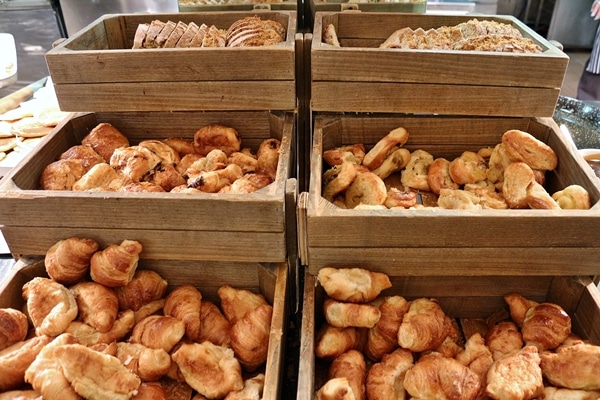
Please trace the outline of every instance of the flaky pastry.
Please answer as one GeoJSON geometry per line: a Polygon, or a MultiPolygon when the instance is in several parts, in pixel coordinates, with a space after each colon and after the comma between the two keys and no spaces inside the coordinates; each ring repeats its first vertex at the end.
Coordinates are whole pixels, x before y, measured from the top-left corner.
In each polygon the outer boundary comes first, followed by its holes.
{"type": "Polygon", "coordinates": [[[325,267],[319,270],[317,277],[318,281],[328,295],[333,299],[344,302],[361,303],[369,302],[375,299],[382,291],[391,287],[392,285],[389,278],[386,274],[359,268],[341,268],[325,267]]]}
{"type": "Polygon", "coordinates": [[[139,256],[142,251],[142,245],[138,241],[125,239],[119,244],[111,244],[104,249],[93,254],[90,263],[90,271],[92,280],[109,287],[123,286],[129,283],[132,279],[138,266],[139,256]]]}
{"type": "Polygon", "coordinates": [[[154,349],[162,349],[169,353],[173,347],[182,339],[185,333],[185,324],[176,318],[166,315],[151,315],[138,322],[133,328],[131,333],[130,342],[135,343],[139,343],[154,349]]]}
{"type": "Polygon", "coordinates": [[[11,308],[0,308],[0,350],[8,347],[18,342],[25,340],[29,327],[28,317],[21,311],[11,308]]]}
{"type": "Polygon", "coordinates": [[[65,331],[69,325],[77,316],[78,311],[77,304],[73,295],[69,289],[61,284],[51,279],[39,277],[35,277],[23,285],[22,292],[23,297],[26,301],[27,313],[31,319],[37,335],[57,336],[65,331]]]}
{"type": "Polygon", "coordinates": [[[495,361],[490,368],[487,375],[487,380],[486,393],[494,399],[504,400],[531,399],[541,395],[544,389],[542,373],[540,366],[540,357],[536,347],[532,346],[525,346],[518,353],[506,356],[495,361]]]}
{"type": "Polygon", "coordinates": [[[114,322],[117,318],[119,310],[118,298],[113,289],[95,282],[84,281],[73,285],[70,289],[74,296],[78,307],[78,319],[96,329],[102,333],[108,332],[112,327],[114,322]]]}
{"type": "Polygon", "coordinates": [[[230,336],[230,345],[240,363],[245,371],[253,372],[266,362],[267,357],[273,308],[270,304],[263,304],[248,312],[231,327],[230,336]]]}
{"type": "Polygon", "coordinates": [[[419,298],[410,302],[409,310],[404,316],[398,332],[398,342],[400,346],[415,352],[421,352],[434,349],[442,343],[448,335],[450,328],[449,321],[439,304],[435,299],[419,298]]]}
{"type": "Polygon", "coordinates": [[[583,343],[570,346],[562,347],[554,353],[548,352],[541,353],[541,361],[540,365],[544,376],[549,382],[556,386],[572,389],[589,390],[600,390],[600,381],[598,378],[598,373],[600,366],[600,346],[583,343]]]}
{"type": "Polygon", "coordinates": [[[329,379],[346,378],[351,389],[354,395],[354,398],[358,400],[365,400],[366,396],[366,383],[367,369],[365,360],[363,354],[356,350],[351,350],[342,354],[333,360],[329,368],[328,377],[329,379]]]}
{"type": "Polygon", "coordinates": [[[367,343],[365,347],[365,354],[372,360],[377,361],[381,359],[383,355],[390,353],[398,346],[398,331],[404,315],[409,310],[409,304],[403,296],[386,296],[383,301],[379,306],[380,315],[379,319],[373,328],[369,329],[367,343]]]}
{"type": "Polygon", "coordinates": [[[133,277],[130,282],[123,286],[116,287],[115,290],[119,300],[119,306],[121,310],[131,309],[135,311],[139,310],[142,306],[151,302],[162,298],[165,294],[169,283],[160,275],[153,270],[141,269],[135,272],[133,277]]]}
{"type": "Polygon", "coordinates": [[[413,355],[411,351],[399,348],[392,352],[383,356],[380,362],[375,364],[369,369],[366,380],[366,391],[368,400],[385,400],[392,399],[403,400],[407,398],[406,392],[404,388],[404,379],[407,371],[413,367],[413,355]]]}
{"type": "Polygon", "coordinates": [[[373,328],[380,318],[381,314],[380,310],[375,306],[368,304],[360,304],[336,301],[330,297],[324,300],[323,309],[326,321],[332,326],[342,328],[353,326],[359,328],[373,328]]]}
{"type": "Polygon", "coordinates": [[[116,127],[108,123],[100,123],[89,132],[82,140],[81,144],[90,146],[103,158],[105,162],[109,163],[114,150],[121,147],[129,147],[129,141],[126,136],[121,133],[116,127]]]}
{"type": "Polygon", "coordinates": [[[521,329],[523,337],[526,345],[533,345],[537,347],[540,352],[544,350],[554,349],[566,340],[571,333],[571,318],[559,305],[552,303],[541,303],[531,308],[526,312],[521,329]]]}
{"type": "Polygon", "coordinates": [[[27,369],[44,347],[46,345],[52,341],[52,337],[45,335],[40,335],[16,343],[0,351],[0,391],[12,390],[21,387],[25,381],[25,374],[27,369]]]}
{"type": "Polygon", "coordinates": [[[188,284],[178,286],[171,291],[166,297],[164,305],[164,314],[177,318],[185,324],[185,335],[192,340],[196,340],[199,335],[201,323],[200,316],[200,312],[202,295],[198,289],[192,285],[188,284]]]}

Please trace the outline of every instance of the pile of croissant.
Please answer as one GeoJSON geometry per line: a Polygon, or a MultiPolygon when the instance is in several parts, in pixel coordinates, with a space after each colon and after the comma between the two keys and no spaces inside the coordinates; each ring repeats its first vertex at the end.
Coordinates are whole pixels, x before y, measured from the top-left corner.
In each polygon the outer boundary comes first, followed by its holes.
{"type": "Polygon", "coordinates": [[[252,193],[272,183],[276,177],[281,143],[277,138],[264,139],[255,153],[249,148],[242,148],[241,137],[235,128],[219,124],[211,124],[202,127],[195,132],[193,139],[172,137],[161,140],[143,140],[137,144],[130,144],[129,139],[110,123],[100,123],[83,138],[81,144],[70,147],[58,159],[45,167],[40,178],[40,188],[46,190],[100,191],[198,193],[252,193]]]}
{"type": "Polygon", "coordinates": [[[318,275],[318,281],[326,293],[323,309],[326,320],[316,335],[315,355],[327,363],[328,377],[317,390],[315,400],[339,399],[360,400],[420,399],[425,400],[442,399],[473,400],[477,399],[522,400],[532,399],[563,400],[569,399],[596,400],[600,397],[600,346],[589,344],[571,332],[571,318],[559,305],[552,303],[539,303],[515,293],[505,294],[504,299],[508,309],[491,316],[484,327],[464,338],[456,320],[447,316],[435,298],[419,298],[409,301],[399,295],[382,296],[380,292],[392,286],[387,275],[358,268],[323,268],[318,275]]]}
{"type": "Polygon", "coordinates": [[[521,130],[509,130],[502,135],[500,143],[474,151],[464,151],[461,155],[450,160],[442,157],[437,157],[422,149],[411,151],[403,147],[409,139],[409,132],[402,126],[391,131],[366,152],[363,144],[344,145],[323,151],[323,159],[331,168],[324,170],[323,177],[322,197],[340,207],[350,209],[401,209],[431,207],[472,210],[485,209],[540,209],[553,210],[590,208],[590,199],[587,190],[579,185],[573,184],[551,194],[545,188],[545,173],[557,167],[558,157],[552,148],[529,133],[521,130]],[[388,179],[400,175],[400,182],[388,179]]]}
{"type": "Polygon", "coordinates": [[[265,378],[263,365],[266,361],[273,308],[261,294],[223,284],[218,290],[220,305],[204,299],[198,289],[190,284],[169,287],[168,282],[153,270],[137,268],[142,245],[133,239],[101,249],[93,239],[71,237],[58,242],[46,253],[45,266],[49,277],[35,277],[23,285],[24,311],[8,308],[0,309],[0,399],[37,399],[52,400],[89,399],[113,400],[128,399],[229,399],[261,399],[265,378]]]}

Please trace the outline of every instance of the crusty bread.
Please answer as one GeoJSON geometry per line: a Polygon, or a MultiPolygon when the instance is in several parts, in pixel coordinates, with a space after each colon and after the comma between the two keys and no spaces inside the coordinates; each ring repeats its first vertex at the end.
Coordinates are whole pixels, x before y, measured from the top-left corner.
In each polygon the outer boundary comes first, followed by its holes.
{"type": "Polygon", "coordinates": [[[148,48],[154,48],[158,47],[155,40],[158,35],[165,25],[165,23],[159,20],[153,20],[150,24],[143,43],[143,47],[148,48]]]}
{"type": "Polygon", "coordinates": [[[192,40],[200,29],[198,25],[191,21],[188,25],[186,30],[182,35],[178,42],[177,42],[175,47],[181,48],[190,47],[190,44],[192,40]]]}
{"type": "Polygon", "coordinates": [[[272,20],[263,20],[259,17],[254,16],[241,19],[233,23],[227,31],[227,47],[234,47],[263,46],[279,43],[285,40],[285,29],[279,22],[272,20]]]}
{"type": "Polygon", "coordinates": [[[170,34],[163,47],[166,48],[174,48],[183,35],[187,29],[187,24],[181,21],[179,21],[171,34],[170,34]]]}
{"type": "Polygon", "coordinates": [[[190,42],[189,47],[201,47],[203,42],[203,40],[208,30],[208,26],[205,23],[201,24],[198,30],[190,42]]]}
{"type": "Polygon", "coordinates": [[[225,47],[226,43],[226,31],[218,28],[212,24],[208,29],[203,39],[202,47],[225,47]]]}
{"type": "Polygon", "coordinates": [[[155,40],[157,47],[164,47],[164,45],[167,40],[171,34],[174,30],[177,24],[174,22],[169,20],[165,24],[165,25],[158,35],[155,40]]]}
{"type": "Polygon", "coordinates": [[[137,28],[134,36],[133,49],[143,48],[143,44],[150,25],[146,23],[142,24],[139,24],[137,28]]]}

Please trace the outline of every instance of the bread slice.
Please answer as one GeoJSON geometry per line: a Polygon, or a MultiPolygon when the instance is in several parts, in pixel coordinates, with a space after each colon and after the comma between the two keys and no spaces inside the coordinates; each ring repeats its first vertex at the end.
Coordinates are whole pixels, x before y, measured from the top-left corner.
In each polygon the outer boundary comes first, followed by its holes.
{"type": "Polygon", "coordinates": [[[203,38],[203,42],[202,47],[225,47],[226,43],[226,38],[227,32],[226,30],[217,28],[215,25],[211,25],[203,38]]]}
{"type": "Polygon", "coordinates": [[[156,45],[160,48],[163,47],[168,38],[174,30],[177,24],[175,22],[168,20],[165,25],[158,35],[157,36],[155,40],[156,45]]]}
{"type": "Polygon", "coordinates": [[[179,21],[171,34],[166,41],[163,47],[168,48],[174,48],[180,39],[187,29],[187,24],[181,21],[179,21]]]}
{"type": "Polygon", "coordinates": [[[150,26],[150,24],[145,23],[143,24],[139,24],[136,30],[134,37],[133,46],[132,48],[135,49],[143,48],[143,45],[148,31],[150,26]]]}
{"type": "Polygon", "coordinates": [[[201,24],[198,30],[194,36],[191,40],[189,47],[202,47],[203,40],[205,35],[208,30],[208,26],[205,23],[201,24]]]}
{"type": "Polygon", "coordinates": [[[198,25],[193,22],[190,22],[187,27],[186,31],[183,34],[180,39],[177,43],[175,47],[181,48],[190,47],[190,44],[192,40],[196,34],[199,30],[200,29],[198,25]]]}
{"type": "Polygon", "coordinates": [[[150,25],[143,44],[144,48],[154,48],[158,47],[155,41],[156,38],[165,25],[165,23],[159,20],[153,20],[150,25]]]}

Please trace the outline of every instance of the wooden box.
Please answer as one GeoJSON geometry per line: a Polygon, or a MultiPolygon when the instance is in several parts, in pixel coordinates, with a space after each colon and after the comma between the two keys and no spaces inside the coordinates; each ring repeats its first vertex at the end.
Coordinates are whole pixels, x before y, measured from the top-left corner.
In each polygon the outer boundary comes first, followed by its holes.
{"type": "Polygon", "coordinates": [[[279,11],[257,10],[252,12],[153,14],[111,14],[105,15],[46,53],[46,60],[61,109],[65,111],[103,112],[108,111],[234,110],[294,110],[296,106],[295,79],[295,57],[296,11],[279,11]],[[285,42],[270,46],[238,48],[218,48],[132,49],[134,34],[139,24],[156,20],[214,25],[225,30],[236,20],[255,15],[280,22],[288,30],[285,42]]]}
{"type": "Polygon", "coordinates": [[[381,114],[363,115],[316,115],[310,167],[311,172],[308,192],[302,192],[298,200],[299,216],[299,250],[301,262],[314,274],[320,267],[345,265],[349,260],[370,269],[392,271],[394,275],[483,276],[501,273],[557,276],[562,275],[599,275],[600,237],[597,233],[600,222],[600,181],[551,118],[538,118],[411,116],[381,114]],[[556,152],[559,161],[556,170],[546,172],[546,191],[553,193],[571,184],[578,184],[588,191],[592,206],[591,210],[534,210],[530,209],[486,210],[411,209],[401,210],[363,210],[339,208],[322,197],[323,151],[342,145],[363,143],[367,150],[393,129],[404,126],[410,134],[404,147],[411,151],[418,149],[427,151],[434,156],[451,160],[468,150],[473,151],[500,143],[502,134],[508,130],[515,129],[526,131],[547,144],[556,152]]]}
{"type": "Polygon", "coordinates": [[[316,16],[312,37],[311,60],[311,107],[312,111],[359,112],[382,112],[457,115],[552,117],[568,63],[568,56],[513,16],[413,14],[407,13],[318,12],[316,16]],[[544,52],[532,54],[453,50],[383,49],[378,48],[394,31],[407,27],[428,29],[456,25],[474,18],[495,21],[512,25],[540,46],[544,52]],[[329,23],[334,25],[342,47],[335,47],[324,43],[322,31],[329,23]]]}
{"type": "Polygon", "coordinates": [[[286,260],[286,215],[286,191],[294,189],[293,166],[295,119],[294,113],[261,111],[243,112],[224,111],[220,112],[169,112],[91,113],[75,114],[60,125],[31,153],[0,182],[0,226],[11,252],[16,255],[40,255],[61,238],[76,234],[91,237],[103,244],[134,234],[147,248],[146,257],[153,259],[282,262],[286,260]],[[70,147],[81,142],[82,138],[100,122],[109,122],[127,136],[132,145],[146,139],[162,139],[174,136],[192,138],[197,129],[211,123],[219,123],[236,128],[241,137],[242,146],[257,150],[260,143],[267,138],[277,138],[282,142],[277,174],[273,183],[256,192],[248,194],[220,194],[45,191],[39,190],[39,178],[44,168],[70,147]]]}
{"type": "MultiPolygon", "coordinates": [[[[288,297],[287,293],[288,271],[286,263],[267,264],[259,263],[247,263],[242,264],[217,262],[194,262],[179,260],[158,260],[140,259],[138,269],[150,269],[160,274],[169,284],[169,290],[180,285],[191,284],[198,288],[203,298],[219,304],[218,288],[225,284],[263,294],[273,308],[267,361],[265,367],[265,382],[263,399],[277,400],[283,385],[282,374],[284,370],[285,338],[288,316],[288,297]]],[[[22,310],[25,304],[22,295],[22,287],[28,281],[39,276],[47,277],[43,259],[35,258],[21,258],[13,267],[8,277],[0,282],[0,308],[10,307],[22,310]]],[[[140,256],[144,257],[145,250],[150,248],[146,247],[140,256]]]]}
{"type": "MultiPolygon", "coordinates": [[[[405,275],[389,277],[393,286],[381,295],[401,295],[407,300],[424,297],[438,299],[445,314],[457,320],[466,336],[470,336],[469,324],[469,320],[485,319],[497,311],[506,308],[503,298],[505,294],[515,292],[538,302],[551,302],[559,305],[571,316],[573,332],[595,344],[600,346],[600,326],[597,322],[600,318],[600,293],[590,278],[567,276],[558,277],[546,276],[477,276],[430,277],[405,275]]],[[[314,398],[314,394],[327,380],[328,363],[315,357],[316,334],[324,320],[322,307],[325,294],[315,275],[305,274],[300,353],[298,391],[297,400],[310,400],[314,398]]],[[[347,259],[350,264],[356,264],[350,255],[347,259]]]]}
{"type": "Polygon", "coordinates": [[[296,11],[299,3],[295,0],[278,0],[269,2],[232,0],[216,1],[204,0],[206,1],[178,1],[178,7],[180,12],[192,12],[241,11],[266,10],[278,11],[283,10],[296,11]]]}

